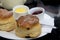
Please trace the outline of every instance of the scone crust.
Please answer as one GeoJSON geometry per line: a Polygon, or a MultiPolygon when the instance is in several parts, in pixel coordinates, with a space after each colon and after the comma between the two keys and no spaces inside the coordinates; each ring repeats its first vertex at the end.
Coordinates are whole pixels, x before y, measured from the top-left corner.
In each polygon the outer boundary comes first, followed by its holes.
{"type": "Polygon", "coordinates": [[[13,13],[8,11],[9,10],[4,9],[0,9],[0,19],[5,19],[10,17],[14,14],[13,13]]]}

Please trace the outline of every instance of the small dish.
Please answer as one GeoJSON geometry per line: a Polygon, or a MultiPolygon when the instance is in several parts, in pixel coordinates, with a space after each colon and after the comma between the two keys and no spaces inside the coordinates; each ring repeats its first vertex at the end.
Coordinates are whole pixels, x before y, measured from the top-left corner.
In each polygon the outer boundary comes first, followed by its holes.
{"type": "Polygon", "coordinates": [[[15,6],[13,9],[13,15],[15,19],[17,19],[21,16],[27,15],[29,10],[29,7],[28,7],[24,5],[17,5],[19,6],[15,6]]]}
{"type": "Polygon", "coordinates": [[[34,7],[36,8],[32,8],[29,10],[29,14],[31,14],[36,16],[40,19],[38,20],[42,20],[44,17],[45,9],[41,7],[34,7]]]}

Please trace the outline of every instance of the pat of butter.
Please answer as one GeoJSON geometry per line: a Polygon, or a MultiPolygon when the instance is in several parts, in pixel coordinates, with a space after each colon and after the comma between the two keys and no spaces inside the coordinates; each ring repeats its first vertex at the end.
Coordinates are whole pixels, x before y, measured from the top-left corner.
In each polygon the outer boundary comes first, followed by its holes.
{"type": "Polygon", "coordinates": [[[27,11],[26,8],[16,8],[15,11],[16,12],[20,13],[21,12],[26,12],[27,11]]]}

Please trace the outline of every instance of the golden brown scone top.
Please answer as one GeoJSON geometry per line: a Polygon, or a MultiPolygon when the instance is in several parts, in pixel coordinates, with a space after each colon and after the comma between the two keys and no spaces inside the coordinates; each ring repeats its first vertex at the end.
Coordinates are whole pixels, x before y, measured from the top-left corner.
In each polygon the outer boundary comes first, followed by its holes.
{"type": "Polygon", "coordinates": [[[31,15],[27,15],[25,16],[21,16],[17,21],[18,26],[20,27],[24,27],[28,28],[31,27],[36,24],[39,23],[39,19],[35,16],[31,15]]]}
{"type": "Polygon", "coordinates": [[[1,19],[5,19],[10,17],[14,14],[13,13],[8,11],[9,10],[4,9],[0,9],[0,17],[1,19]]]}

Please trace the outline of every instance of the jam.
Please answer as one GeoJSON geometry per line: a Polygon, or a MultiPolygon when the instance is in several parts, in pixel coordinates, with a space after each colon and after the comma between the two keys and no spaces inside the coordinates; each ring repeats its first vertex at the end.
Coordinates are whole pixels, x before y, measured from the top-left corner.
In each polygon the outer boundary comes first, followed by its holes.
{"type": "Polygon", "coordinates": [[[37,15],[42,13],[44,11],[35,11],[35,12],[31,14],[33,15],[37,15]]]}

